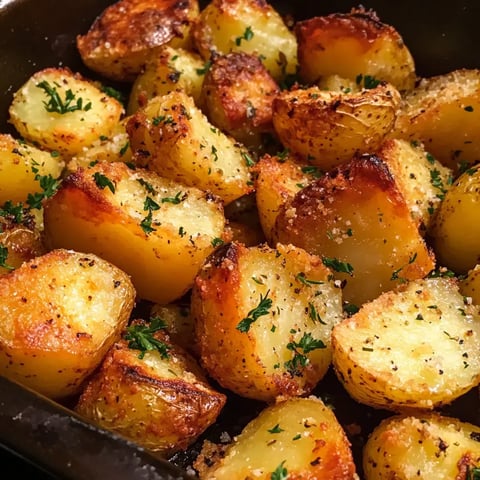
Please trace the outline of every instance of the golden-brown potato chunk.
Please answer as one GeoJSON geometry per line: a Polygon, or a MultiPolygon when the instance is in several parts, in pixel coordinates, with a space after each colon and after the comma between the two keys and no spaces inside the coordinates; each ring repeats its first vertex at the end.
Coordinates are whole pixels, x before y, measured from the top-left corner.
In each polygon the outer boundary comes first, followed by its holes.
{"type": "Polygon", "coordinates": [[[234,52],[229,54],[215,58],[205,78],[202,88],[202,98],[201,103],[207,116],[212,123],[245,145],[253,148],[261,145],[263,133],[273,132],[272,117],[272,104],[274,96],[279,92],[279,87],[270,75],[257,56],[241,52],[234,52]]]}
{"type": "Polygon", "coordinates": [[[239,244],[230,244],[216,253],[205,265],[196,280],[192,295],[192,309],[201,355],[201,362],[209,374],[223,386],[242,396],[271,402],[278,396],[296,396],[309,393],[327,371],[330,363],[330,337],[332,326],[342,318],[341,289],[335,286],[329,270],[322,264],[320,259],[292,246],[277,245],[276,250],[263,246],[247,248],[239,244]]]}
{"type": "Polygon", "coordinates": [[[156,96],[168,94],[172,91],[181,89],[198,103],[205,74],[205,65],[203,59],[197,54],[181,48],[174,48],[166,44],[150,57],[141,73],[137,76],[130,93],[127,114],[134,114],[138,109],[146,106],[148,100],[156,96]]]}
{"type": "Polygon", "coordinates": [[[237,436],[232,444],[227,446],[218,461],[211,464],[213,446],[207,443],[194,465],[202,480],[243,480],[247,478],[254,478],[260,480],[283,479],[320,479],[353,480],[357,479],[349,441],[331,409],[324,405],[322,401],[316,397],[287,399],[265,409],[245,427],[241,434],[237,436]]]}
{"type": "Polygon", "coordinates": [[[21,202],[25,202],[29,194],[38,193],[42,191],[39,180],[42,176],[51,177],[54,179],[58,178],[61,174],[64,163],[57,152],[46,152],[25,143],[15,140],[12,136],[5,134],[0,134],[0,206],[9,201],[14,203],[21,202]]]}
{"type": "Polygon", "coordinates": [[[365,447],[363,458],[364,469],[366,480],[389,480],[393,478],[404,480],[430,479],[449,480],[468,480],[476,478],[474,472],[478,470],[480,463],[480,428],[470,423],[462,422],[457,419],[436,414],[425,414],[413,416],[395,416],[385,420],[373,431],[365,447]]]}
{"type": "Polygon", "coordinates": [[[95,370],[110,347],[119,337],[121,330],[125,327],[134,304],[135,291],[127,274],[95,255],[63,250],[56,250],[24,264],[9,274],[0,276],[0,309],[2,321],[0,325],[0,374],[18,381],[50,397],[59,398],[78,393],[85,378],[95,370]]]}
{"type": "Polygon", "coordinates": [[[447,277],[413,281],[400,287],[395,291],[388,292],[362,307],[359,312],[335,326],[332,334],[333,362],[337,375],[350,395],[358,401],[374,407],[399,411],[419,409],[432,409],[451,402],[475,386],[480,382],[480,358],[477,353],[480,346],[480,315],[478,307],[466,304],[454,280],[447,277]]]}
{"type": "Polygon", "coordinates": [[[364,89],[359,92],[347,93],[321,90],[317,87],[282,92],[273,100],[273,122],[275,130],[282,144],[324,170],[328,170],[349,159],[356,153],[372,153],[378,149],[389,131],[393,127],[400,103],[400,95],[396,89],[390,85],[382,83],[372,89],[364,89]]]}
{"type": "Polygon", "coordinates": [[[422,145],[416,142],[408,142],[404,140],[387,140],[376,153],[387,165],[410,210],[412,217],[418,225],[423,235],[429,227],[434,214],[443,199],[453,180],[453,174],[452,170],[444,166],[430,154],[425,151],[422,145]]]}
{"type": "Polygon", "coordinates": [[[120,434],[144,447],[164,455],[186,448],[210,425],[214,423],[226,400],[224,395],[213,390],[208,384],[203,373],[193,358],[178,347],[173,346],[165,335],[155,332],[156,324],[136,321],[126,329],[123,340],[116,343],[109,351],[98,373],[89,381],[76,406],[76,411],[103,427],[120,434]],[[138,331],[151,342],[155,342],[151,351],[138,350],[138,331]]]}
{"type": "Polygon", "coordinates": [[[127,124],[135,164],[156,172],[160,175],[196,188],[200,188],[218,195],[226,204],[252,191],[249,167],[252,162],[247,150],[212,125],[205,116],[195,105],[192,98],[179,90],[160,97],[156,97],[149,101],[146,107],[131,117],[127,124]]]}
{"type": "Polygon", "coordinates": [[[391,136],[408,140],[415,140],[423,142],[426,149],[445,165],[455,170],[462,164],[472,164],[480,158],[480,139],[478,127],[480,120],[480,70],[458,70],[442,75],[422,79],[415,89],[406,94],[393,131],[391,136]]]}
{"type": "Polygon", "coordinates": [[[381,23],[375,12],[355,8],[351,13],[337,13],[322,17],[316,17],[296,23],[295,31],[298,41],[298,55],[301,79],[308,83],[314,83],[324,76],[335,74],[355,81],[360,75],[368,82],[385,81],[390,83],[400,90],[407,90],[413,88],[415,80],[415,68],[413,58],[398,32],[391,26],[381,23]]]}
{"type": "Polygon", "coordinates": [[[267,69],[276,81],[281,81],[286,75],[295,73],[297,66],[297,43],[294,35],[285,24],[281,16],[264,0],[212,0],[201,13],[193,29],[193,36],[195,45],[205,60],[210,60],[212,54],[225,54],[235,51],[241,51],[259,56],[267,69]]]}
{"type": "Polygon", "coordinates": [[[49,150],[56,151],[67,156],[72,156],[82,151],[83,147],[88,147],[100,137],[110,135],[118,123],[123,112],[123,106],[114,98],[105,93],[93,83],[65,68],[49,68],[37,72],[16,92],[9,110],[10,121],[21,135],[27,140],[49,150]]]}
{"type": "Polygon", "coordinates": [[[110,79],[124,81],[133,81],[140,72],[149,55],[154,53],[155,49],[167,43],[174,47],[187,47],[190,43],[190,29],[199,12],[198,0],[120,0],[105,9],[92,25],[86,34],[77,36],[77,47],[84,63],[93,70],[110,79]]]}
{"type": "Polygon", "coordinates": [[[480,264],[477,264],[473,269],[469,271],[467,277],[460,281],[460,290],[463,295],[471,298],[473,303],[480,306],[480,264]]]}
{"type": "Polygon", "coordinates": [[[440,264],[449,268],[460,274],[464,274],[480,262],[480,224],[479,220],[480,204],[480,164],[466,170],[454,183],[446,193],[443,201],[438,208],[430,233],[435,253],[440,264]]]}
{"type": "Polygon", "coordinates": [[[324,262],[335,270],[335,276],[344,283],[343,294],[345,300],[358,306],[397,286],[400,282],[422,278],[434,268],[434,261],[410,214],[408,207],[385,163],[375,156],[361,156],[313,182],[296,194],[294,198],[281,207],[275,224],[274,238],[281,243],[291,243],[322,257],[324,262]]]}
{"type": "Polygon", "coordinates": [[[154,173],[139,169],[133,170],[120,162],[110,163],[102,162],[89,169],[80,169],[66,178],[54,197],[47,201],[44,212],[45,240],[49,247],[62,247],[93,252],[117,265],[130,275],[140,298],[166,304],[182,296],[192,285],[196,274],[206,258],[214,249],[214,245],[223,235],[225,220],[220,200],[200,190],[160,177],[154,173]]]}

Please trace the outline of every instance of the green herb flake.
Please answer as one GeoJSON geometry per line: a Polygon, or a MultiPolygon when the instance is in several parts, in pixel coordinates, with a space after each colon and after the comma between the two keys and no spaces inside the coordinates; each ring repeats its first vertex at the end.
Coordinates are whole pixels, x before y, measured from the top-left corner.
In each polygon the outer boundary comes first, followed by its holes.
{"type": "Polygon", "coordinates": [[[470,106],[465,106],[464,109],[466,112],[473,112],[474,110],[473,106],[469,105],[470,106]]]}
{"type": "Polygon", "coordinates": [[[144,187],[147,192],[153,195],[154,195],[157,193],[154,187],[148,182],[142,178],[138,178],[137,181],[138,183],[144,187]]]}
{"type": "Polygon", "coordinates": [[[354,270],[352,265],[346,262],[343,262],[336,258],[322,257],[322,261],[325,266],[332,269],[337,272],[342,273],[346,273],[350,275],[351,276],[353,276],[353,272],[354,270]]]}
{"type": "Polygon", "coordinates": [[[140,226],[144,232],[144,233],[148,235],[149,234],[156,230],[152,225],[152,220],[153,220],[152,216],[152,212],[150,209],[146,217],[140,222],[140,226]]]}
{"type": "Polygon", "coordinates": [[[8,256],[8,247],[4,246],[5,245],[0,245],[0,267],[2,267],[5,269],[9,270],[13,270],[15,268],[14,267],[6,263],[8,256]]]}
{"type": "Polygon", "coordinates": [[[187,195],[186,193],[182,193],[181,191],[178,191],[174,197],[165,197],[161,199],[161,203],[171,203],[176,205],[179,204],[186,199],[187,195]]]}
{"type": "Polygon", "coordinates": [[[185,236],[186,232],[183,226],[180,226],[178,232],[179,236],[183,238],[185,236]]]}
{"type": "Polygon", "coordinates": [[[305,273],[301,272],[295,276],[295,279],[301,283],[307,286],[316,285],[320,285],[324,283],[323,281],[316,280],[310,279],[305,276],[305,273]]]}
{"type": "Polygon", "coordinates": [[[381,82],[381,81],[370,75],[364,75],[361,74],[357,75],[356,80],[357,85],[362,86],[366,89],[372,89],[377,87],[381,82]]]}
{"type": "Polygon", "coordinates": [[[126,103],[125,102],[125,97],[123,93],[112,87],[104,85],[102,85],[101,90],[104,93],[110,97],[114,98],[115,99],[122,104],[126,103]]]}
{"type": "Polygon", "coordinates": [[[299,440],[302,436],[300,433],[296,435],[291,439],[294,441],[299,440]]]}
{"type": "Polygon", "coordinates": [[[288,472],[284,465],[286,461],[284,459],[277,467],[274,472],[271,473],[270,480],[287,480],[288,476],[288,472]]]}
{"type": "Polygon", "coordinates": [[[103,190],[103,189],[107,188],[112,192],[110,193],[115,193],[115,187],[111,180],[106,176],[100,173],[101,172],[96,172],[93,174],[93,178],[96,184],[99,188],[103,190]]]}
{"type": "Polygon", "coordinates": [[[82,97],[75,98],[76,96],[71,89],[66,90],[64,99],[62,99],[57,90],[57,86],[52,86],[48,81],[44,80],[36,85],[36,87],[42,89],[48,97],[48,101],[43,102],[46,111],[52,113],[64,114],[79,111],[87,111],[91,109],[93,105],[88,101],[84,106],[84,101],[82,97]]]}
{"type": "Polygon", "coordinates": [[[355,314],[359,311],[359,307],[357,305],[350,303],[345,303],[343,306],[343,310],[349,317],[355,314]]]}
{"type": "Polygon", "coordinates": [[[150,197],[147,196],[144,201],[144,207],[143,207],[145,211],[152,211],[159,210],[161,206],[150,197]]]}
{"type": "Polygon", "coordinates": [[[248,41],[249,41],[253,38],[254,34],[252,30],[251,26],[247,26],[243,34],[235,39],[235,44],[236,46],[240,46],[243,40],[248,41]]]}
{"type": "Polygon", "coordinates": [[[213,144],[211,147],[211,153],[215,162],[218,161],[218,153],[217,149],[213,144]]]}
{"type": "Polygon", "coordinates": [[[197,75],[205,75],[210,69],[212,65],[212,62],[210,61],[206,61],[208,62],[205,62],[203,67],[201,68],[197,68],[196,71],[197,75]]]}
{"type": "Polygon", "coordinates": [[[260,300],[258,305],[247,313],[247,316],[240,321],[236,327],[236,329],[243,333],[245,333],[249,331],[251,324],[257,321],[259,317],[264,316],[269,314],[269,311],[272,306],[272,300],[268,296],[270,291],[269,289],[263,297],[260,293],[260,300]]]}
{"type": "Polygon", "coordinates": [[[215,248],[224,244],[224,240],[222,238],[216,237],[212,239],[211,244],[214,248],[215,248]]]}
{"type": "Polygon", "coordinates": [[[276,434],[280,433],[284,431],[284,429],[280,428],[279,424],[276,424],[275,426],[270,429],[267,430],[268,432],[272,434],[276,434]]]}
{"type": "Polygon", "coordinates": [[[119,151],[119,155],[122,157],[127,151],[128,150],[130,145],[129,141],[127,141],[121,148],[119,151]]]}
{"type": "Polygon", "coordinates": [[[138,358],[143,359],[146,352],[155,350],[159,352],[162,359],[169,359],[169,351],[171,347],[167,344],[156,339],[153,335],[157,332],[166,328],[167,326],[164,320],[159,317],[151,317],[149,323],[150,324],[140,324],[127,327],[124,339],[128,341],[128,347],[140,351],[138,358]]]}
{"type": "Polygon", "coordinates": [[[52,150],[50,153],[51,157],[53,158],[57,158],[61,155],[60,154],[57,150],[52,150]]]}
{"type": "Polygon", "coordinates": [[[288,371],[292,376],[296,375],[301,376],[301,369],[307,366],[310,362],[306,354],[307,354],[317,349],[323,349],[327,347],[321,339],[315,339],[310,332],[308,332],[303,334],[303,335],[299,342],[292,341],[287,344],[287,349],[293,351],[294,355],[292,359],[284,363],[284,365],[288,371]]]}
{"type": "Polygon", "coordinates": [[[301,171],[305,174],[313,176],[315,178],[321,178],[319,177],[323,176],[323,172],[316,166],[303,166],[301,169],[301,171]]]}
{"type": "MultiPolygon", "coordinates": [[[[30,208],[40,209],[42,207],[42,203],[44,199],[52,197],[56,192],[60,185],[60,181],[51,176],[50,174],[46,176],[42,176],[37,173],[35,176],[35,180],[39,182],[42,192],[29,193],[27,197],[27,203],[30,208]]],[[[32,171],[36,172],[39,170],[32,167],[32,171]]]]}
{"type": "Polygon", "coordinates": [[[24,219],[24,207],[22,203],[15,204],[9,200],[3,206],[0,210],[0,216],[10,220],[17,224],[21,224],[24,219]]]}
{"type": "Polygon", "coordinates": [[[241,152],[241,155],[245,162],[247,166],[247,167],[251,167],[255,165],[255,162],[250,155],[246,152],[241,152]]]}
{"type": "Polygon", "coordinates": [[[308,305],[309,314],[310,320],[311,318],[314,323],[318,322],[324,325],[326,325],[326,322],[324,322],[313,304],[310,301],[308,305]]]}

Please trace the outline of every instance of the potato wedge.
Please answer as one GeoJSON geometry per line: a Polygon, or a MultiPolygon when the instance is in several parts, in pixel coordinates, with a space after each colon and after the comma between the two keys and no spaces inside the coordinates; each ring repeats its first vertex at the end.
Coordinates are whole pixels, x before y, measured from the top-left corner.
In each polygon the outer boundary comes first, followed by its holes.
{"type": "Polygon", "coordinates": [[[112,344],[119,338],[121,330],[125,327],[134,304],[135,291],[127,274],[95,255],[63,250],[55,250],[24,264],[10,274],[0,276],[0,309],[2,320],[0,324],[0,370],[2,375],[16,380],[49,397],[60,398],[79,393],[83,382],[97,367],[112,344]]]}
{"type": "Polygon", "coordinates": [[[213,126],[195,105],[192,98],[179,90],[160,97],[156,97],[149,101],[146,107],[130,117],[127,126],[135,165],[154,171],[164,177],[211,192],[220,197],[226,204],[252,191],[249,167],[252,162],[247,150],[213,126]]]}
{"type": "Polygon", "coordinates": [[[77,48],[84,63],[90,68],[108,78],[121,81],[133,81],[140,72],[144,64],[150,55],[155,53],[155,49],[167,43],[174,47],[186,47],[190,45],[190,30],[193,22],[199,14],[198,0],[120,0],[105,9],[92,25],[86,34],[77,36],[77,48]]]}
{"type": "Polygon", "coordinates": [[[480,306],[480,264],[477,264],[473,269],[469,271],[467,277],[460,281],[460,292],[465,296],[471,298],[473,303],[480,306]]]}
{"type": "Polygon", "coordinates": [[[127,114],[133,114],[140,108],[145,107],[150,98],[167,94],[175,90],[181,89],[198,104],[205,73],[205,64],[203,59],[197,54],[181,48],[174,48],[166,44],[158,50],[155,55],[149,58],[142,71],[137,77],[131,89],[127,110],[127,114]]]}
{"type": "Polygon", "coordinates": [[[452,170],[444,166],[430,154],[425,151],[422,145],[416,142],[408,142],[404,140],[387,140],[376,153],[387,165],[408,205],[412,217],[418,225],[423,236],[430,226],[435,212],[453,181],[453,174],[452,170]]]}
{"type": "Polygon", "coordinates": [[[282,144],[308,161],[326,171],[350,159],[356,153],[372,153],[379,148],[386,135],[393,127],[400,103],[400,94],[393,86],[382,83],[371,89],[364,89],[360,92],[347,93],[321,90],[317,87],[282,92],[273,100],[273,125],[282,144]]]}
{"type": "Polygon", "coordinates": [[[308,83],[314,83],[325,76],[336,74],[355,81],[361,75],[370,82],[379,81],[389,82],[399,90],[413,89],[416,77],[413,57],[399,34],[394,27],[382,23],[374,12],[360,8],[348,13],[337,13],[326,16],[311,18],[297,23],[295,29],[298,42],[298,55],[301,79],[308,83]]]}
{"type": "Polygon", "coordinates": [[[110,163],[102,162],[89,169],[81,169],[67,177],[54,197],[50,198],[44,206],[45,242],[51,248],[62,247],[93,252],[117,265],[131,276],[140,298],[164,304],[171,302],[183,295],[192,285],[196,274],[206,258],[214,249],[214,244],[223,234],[225,221],[221,202],[209,194],[160,177],[154,173],[139,169],[132,170],[121,162],[110,163]]]}
{"type": "Polygon", "coordinates": [[[457,419],[436,414],[425,414],[412,416],[395,416],[385,420],[374,430],[366,444],[363,459],[364,469],[366,480],[381,480],[386,479],[416,480],[420,478],[434,478],[440,480],[462,479],[467,480],[475,478],[474,470],[478,472],[480,465],[480,427],[457,419]]]}
{"type": "Polygon", "coordinates": [[[35,147],[16,140],[11,136],[6,134],[0,134],[0,206],[9,201],[15,203],[27,201],[28,194],[37,193],[42,191],[39,181],[40,177],[49,176],[55,179],[59,177],[64,166],[63,160],[59,157],[58,152],[49,152],[43,151],[35,147]]]}
{"type": "Polygon", "coordinates": [[[450,189],[446,192],[444,200],[439,207],[430,231],[430,235],[433,247],[440,264],[445,266],[460,274],[464,274],[480,262],[480,225],[478,220],[480,208],[480,165],[468,169],[458,177],[450,189]]]}
{"type": "Polygon", "coordinates": [[[48,68],[37,72],[16,92],[9,110],[10,121],[16,129],[25,139],[46,149],[57,151],[66,156],[72,156],[82,151],[83,147],[88,147],[101,136],[109,136],[117,125],[123,112],[123,107],[117,100],[100,90],[94,83],[89,81],[65,68],[48,68]]]}
{"type": "Polygon", "coordinates": [[[331,409],[324,405],[322,401],[315,397],[290,399],[278,403],[265,409],[244,428],[242,432],[226,450],[218,461],[211,465],[211,448],[208,444],[194,464],[202,480],[243,480],[247,478],[262,480],[294,478],[299,479],[326,479],[353,480],[357,479],[349,442],[343,430],[331,409]]]}
{"type": "Polygon", "coordinates": [[[443,75],[422,79],[415,89],[408,93],[405,97],[394,128],[391,133],[392,137],[423,142],[426,150],[435,156],[440,162],[456,171],[460,165],[473,163],[480,159],[480,138],[477,127],[480,120],[480,70],[458,70],[443,75]]]}
{"type": "Polygon", "coordinates": [[[449,403],[480,383],[480,358],[477,353],[480,346],[480,313],[478,307],[466,304],[454,280],[447,277],[413,281],[403,285],[395,291],[388,292],[362,307],[359,312],[335,326],[332,334],[333,362],[337,375],[350,395],[359,402],[378,408],[399,411],[406,411],[414,409],[432,409],[449,403]]]}
{"type": "Polygon", "coordinates": [[[75,408],[76,411],[104,428],[111,430],[150,450],[166,456],[187,447],[210,425],[214,423],[226,400],[225,396],[211,388],[194,359],[181,349],[172,345],[166,336],[162,336],[160,332],[151,334],[151,338],[157,341],[158,348],[144,353],[136,349],[135,334],[140,329],[151,328],[151,323],[136,320],[127,330],[125,337],[133,340],[122,339],[110,349],[99,371],[88,383],[75,408]]]}
{"type": "Polygon", "coordinates": [[[212,54],[226,54],[236,51],[244,52],[260,56],[264,65],[276,81],[281,81],[288,75],[295,74],[297,66],[297,43],[294,35],[285,24],[281,16],[264,0],[212,0],[202,11],[192,31],[195,45],[205,60],[210,60],[212,54]]]}
{"type": "Polygon", "coordinates": [[[201,362],[207,372],[223,386],[240,395],[258,400],[273,401],[280,396],[288,397],[308,394],[326,373],[330,363],[330,335],[333,325],[342,318],[341,290],[335,286],[328,270],[318,258],[292,246],[277,245],[277,250],[264,246],[246,248],[240,244],[233,243],[219,250],[205,265],[196,280],[192,294],[192,309],[201,356],[201,362]]]}
{"type": "Polygon", "coordinates": [[[201,105],[209,120],[216,126],[250,148],[260,147],[262,143],[262,133],[273,133],[272,114],[272,102],[280,89],[257,56],[241,52],[234,52],[224,56],[220,56],[214,59],[202,86],[201,105]]]}
{"type": "Polygon", "coordinates": [[[406,203],[385,163],[375,156],[363,155],[316,180],[296,194],[293,200],[282,206],[276,220],[273,238],[282,243],[291,243],[322,257],[324,262],[334,269],[336,278],[344,282],[343,299],[358,306],[377,297],[381,293],[396,287],[399,283],[424,277],[434,268],[434,260],[418,230],[406,203]]]}

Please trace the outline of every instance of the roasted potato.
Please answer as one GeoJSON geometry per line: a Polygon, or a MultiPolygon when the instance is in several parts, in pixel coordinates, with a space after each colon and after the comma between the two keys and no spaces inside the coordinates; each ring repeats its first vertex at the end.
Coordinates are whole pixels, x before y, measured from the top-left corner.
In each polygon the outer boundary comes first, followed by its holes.
{"type": "Polygon", "coordinates": [[[362,307],[359,312],[334,327],[332,335],[333,363],[338,377],[347,391],[355,400],[374,407],[398,411],[417,409],[429,410],[449,403],[480,383],[480,359],[478,352],[480,345],[480,308],[465,303],[455,281],[449,278],[432,278],[413,281],[402,285],[395,291],[388,292],[362,307]]]}
{"type": "Polygon", "coordinates": [[[207,443],[194,465],[199,472],[200,480],[242,480],[249,478],[264,480],[294,478],[299,480],[320,479],[357,480],[349,441],[331,409],[324,405],[320,399],[312,396],[307,398],[293,398],[278,403],[265,409],[245,427],[241,434],[235,438],[232,444],[227,446],[216,463],[211,460],[216,448],[207,443]]]}
{"type": "Polygon", "coordinates": [[[434,219],[430,234],[434,250],[440,264],[449,268],[459,274],[463,274],[480,262],[480,225],[479,221],[480,197],[480,164],[466,170],[454,183],[451,188],[447,191],[434,219]]]}
{"type": "Polygon", "coordinates": [[[192,294],[192,310],[200,351],[202,364],[210,376],[215,379],[224,387],[242,396],[271,402],[280,396],[286,397],[308,394],[326,373],[330,364],[330,337],[332,326],[342,318],[341,290],[335,286],[328,269],[322,264],[320,259],[292,246],[277,245],[275,250],[266,246],[250,247],[232,243],[219,250],[204,266],[197,277],[192,294]]]}
{"type": "Polygon", "coordinates": [[[133,170],[121,162],[110,163],[102,162],[89,169],[80,169],[66,178],[58,192],[45,203],[44,212],[45,242],[49,248],[61,247],[93,252],[117,265],[130,275],[140,298],[166,304],[180,297],[192,286],[194,278],[205,259],[214,249],[214,244],[223,236],[225,220],[221,203],[210,194],[163,178],[154,173],[139,169],[133,170]]]}
{"type": "Polygon", "coordinates": [[[195,45],[205,60],[210,60],[212,55],[225,54],[236,51],[246,52],[261,57],[263,63],[272,76],[277,81],[282,81],[288,75],[295,74],[297,67],[297,43],[294,35],[285,24],[281,16],[264,0],[212,0],[202,12],[192,30],[195,45]]]}
{"type": "Polygon", "coordinates": [[[460,290],[463,295],[470,298],[475,305],[480,305],[480,264],[477,264],[473,269],[469,271],[467,277],[461,280],[460,285],[460,290]]]}
{"type": "Polygon", "coordinates": [[[423,145],[417,142],[408,142],[404,140],[387,140],[376,153],[387,165],[394,178],[396,183],[405,199],[413,219],[416,221],[423,235],[430,226],[435,212],[453,182],[453,174],[452,170],[444,166],[430,154],[424,150],[423,145]]]}
{"type": "Polygon", "coordinates": [[[168,44],[174,47],[186,47],[190,45],[190,29],[199,12],[198,0],[120,0],[105,9],[92,25],[86,34],[77,36],[77,47],[83,61],[88,67],[108,78],[121,81],[133,81],[150,55],[155,54],[155,49],[163,45],[168,44]]]}
{"type": "Polygon", "coordinates": [[[358,306],[377,297],[381,293],[396,287],[399,283],[425,277],[434,267],[434,260],[418,230],[405,201],[385,163],[376,156],[363,155],[314,181],[297,193],[293,199],[281,206],[274,228],[274,239],[282,243],[291,243],[323,258],[324,262],[335,270],[335,276],[344,283],[343,299],[358,306]]]}
{"type": "Polygon", "coordinates": [[[394,27],[382,23],[373,10],[355,9],[350,13],[337,13],[321,17],[315,17],[296,23],[295,30],[298,42],[298,57],[301,79],[308,83],[313,83],[325,76],[336,74],[354,81],[372,83],[383,81],[389,82],[399,90],[413,89],[416,77],[413,57],[399,34],[394,27]]]}
{"type": "Polygon", "coordinates": [[[43,151],[31,145],[15,140],[12,136],[5,134],[0,134],[0,206],[9,201],[13,203],[22,202],[26,202],[28,195],[41,192],[40,178],[45,177],[58,178],[63,170],[64,163],[57,152],[49,152],[43,151]]]}
{"type": "Polygon", "coordinates": [[[130,92],[127,114],[133,114],[140,108],[146,107],[147,101],[156,96],[164,95],[172,91],[180,89],[193,98],[195,103],[199,102],[201,90],[205,73],[205,63],[199,55],[181,48],[174,48],[166,44],[149,58],[142,71],[137,77],[130,92]]]}
{"type": "Polygon", "coordinates": [[[202,88],[201,105],[209,120],[216,126],[250,148],[259,148],[262,143],[262,134],[273,132],[272,117],[272,102],[280,89],[257,56],[241,52],[233,52],[224,56],[216,57],[206,75],[202,88]]]}
{"type": "Polygon", "coordinates": [[[278,136],[283,145],[324,170],[328,170],[350,159],[356,153],[372,153],[379,148],[386,135],[393,127],[400,102],[400,94],[393,86],[383,83],[373,88],[351,93],[320,90],[318,87],[281,92],[273,101],[273,125],[278,136]]]}
{"type": "Polygon", "coordinates": [[[137,320],[128,327],[122,340],[113,345],[107,354],[98,373],[88,382],[75,408],[77,412],[103,427],[113,431],[151,450],[166,456],[189,445],[210,425],[215,421],[225,403],[226,397],[210,387],[196,361],[180,348],[174,346],[155,324],[137,320]],[[145,350],[143,342],[139,341],[139,336],[146,338],[154,347],[150,350],[145,350]]]}
{"type": "Polygon", "coordinates": [[[0,276],[0,309],[2,320],[0,324],[0,371],[2,375],[20,382],[49,397],[58,398],[79,393],[83,382],[97,367],[112,344],[119,338],[121,330],[125,327],[134,304],[135,291],[127,274],[95,255],[63,250],[55,250],[20,266],[9,274],[0,276]]]}
{"type": "Polygon", "coordinates": [[[474,479],[479,472],[480,458],[480,427],[457,419],[436,414],[426,414],[411,416],[396,416],[386,419],[374,430],[365,446],[363,457],[363,463],[366,480],[385,480],[394,478],[400,480],[434,479],[443,480],[467,480],[474,479]]]}
{"type": "Polygon", "coordinates": [[[123,106],[114,98],[105,93],[93,83],[65,68],[48,68],[37,72],[16,92],[9,110],[10,121],[16,129],[25,139],[46,149],[58,152],[66,156],[72,156],[81,152],[84,147],[88,147],[100,137],[110,135],[118,123],[123,112],[123,106]]]}
{"type": "Polygon", "coordinates": [[[391,137],[420,141],[424,143],[426,149],[445,165],[456,171],[463,164],[472,164],[480,159],[480,138],[477,127],[480,120],[480,70],[458,70],[443,75],[422,79],[414,90],[406,94],[394,128],[391,133],[391,137]]]}
{"type": "Polygon", "coordinates": [[[247,150],[213,126],[195,105],[192,98],[179,90],[160,97],[156,97],[149,101],[146,107],[130,117],[127,126],[135,165],[154,171],[164,177],[211,192],[219,196],[226,204],[252,191],[249,166],[252,162],[247,150]]]}

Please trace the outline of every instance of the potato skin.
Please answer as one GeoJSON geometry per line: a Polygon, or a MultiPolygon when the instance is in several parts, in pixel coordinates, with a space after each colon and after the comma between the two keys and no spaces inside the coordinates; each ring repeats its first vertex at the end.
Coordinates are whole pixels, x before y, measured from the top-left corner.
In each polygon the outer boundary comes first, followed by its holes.
{"type": "Polygon", "coordinates": [[[130,275],[140,298],[164,304],[171,302],[183,295],[192,285],[196,274],[206,258],[214,249],[212,242],[224,234],[225,218],[220,200],[210,194],[161,177],[154,173],[139,169],[133,170],[121,162],[110,163],[102,162],[89,169],[80,169],[66,178],[57,193],[46,202],[44,211],[45,241],[50,248],[61,247],[93,252],[117,265],[130,275]],[[96,178],[105,179],[112,183],[113,194],[108,187],[99,185],[96,178]],[[145,208],[148,196],[159,208],[149,210],[145,208]],[[151,222],[147,221],[151,213],[151,222]]]}
{"type": "Polygon", "coordinates": [[[458,178],[446,193],[443,201],[440,205],[434,219],[430,234],[434,249],[440,264],[445,266],[460,274],[464,274],[480,262],[480,225],[478,221],[480,206],[480,166],[470,168],[458,178]]]}
{"type": "Polygon", "coordinates": [[[162,359],[158,351],[146,352],[143,360],[138,357],[139,351],[128,347],[128,342],[124,340],[117,342],[109,351],[99,371],[88,383],[80,398],[75,410],[101,426],[120,434],[146,448],[166,456],[188,447],[209,425],[213,424],[225,403],[226,397],[209,386],[203,374],[193,359],[178,347],[174,347],[167,338],[155,333],[154,337],[168,345],[168,358],[162,359]]]}
{"type": "Polygon", "coordinates": [[[20,266],[10,274],[0,276],[0,310],[3,320],[0,326],[0,370],[3,375],[18,381],[49,397],[59,398],[79,393],[84,379],[94,371],[111,345],[116,341],[127,322],[134,304],[135,292],[129,277],[123,272],[95,255],[63,250],[55,250],[20,266]]]}
{"type": "Polygon", "coordinates": [[[273,100],[273,114],[272,118],[275,131],[284,146],[299,154],[306,160],[326,171],[352,158],[355,153],[371,153],[378,149],[388,132],[393,128],[400,102],[400,94],[393,86],[383,83],[372,89],[364,89],[359,92],[347,93],[321,90],[317,87],[282,92],[273,100]]]}
{"type": "Polygon", "coordinates": [[[437,414],[418,414],[414,416],[394,416],[383,421],[371,434],[365,446],[363,457],[364,472],[366,480],[385,480],[394,478],[400,480],[412,480],[420,478],[433,478],[441,480],[470,480],[471,476],[471,468],[478,467],[480,460],[480,428],[475,425],[437,414]]]}
{"type": "Polygon", "coordinates": [[[192,310],[201,357],[201,363],[211,377],[216,379],[222,386],[242,396],[265,401],[273,401],[280,396],[287,397],[308,394],[326,373],[330,362],[330,341],[331,327],[342,318],[341,291],[333,283],[329,270],[321,263],[320,259],[292,246],[277,245],[276,250],[263,246],[247,248],[240,244],[232,243],[218,250],[204,266],[197,277],[192,293],[192,310]],[[264,312],[245,329],[241,326],[261,302],[262,297],[265,303],[264,312]],[[310,350],[307,343],[314,347],[310,350]]]}
{"type": "Polygon", "coordinates": [[[255,471],[255,479],[266,480],[273,478],[273,473],[282,462],[289,478],[297,480],[329,479],[342,480],[353,480],[357,479],[349,441],[331,409],[324,405],[320,399],[312,397],[289,399],[266,408],[244,428],[241,434],[237,436],[232,444],[227,446],[220,459],[211,465],[212,453],[205,449],[194,464],[202,480],[244,480],[255,471]]]}
{"type": "Polygon", "coordinates": [[[193,21],[199,13],[198,0],[120,0],[105,9],[92,25],[86,34],[77,36],[77,47],[84,63],[93,70],[112,80],[127,81],[133,81],[150,54],[157,48],[167,43],[173,46],[180,47],[188,46],[190,41],[189,32],[193,21]]]}
{"type": "Polygon", "coordinates": [[[295,30],[298,41],[298,54],[301,79],[308,83],[314,83],[322,77],[334,74],[353,80],[357,79],[358,75],[371,76],[378,80],[389,82],[399,90],[408,90],[414,88],[415,78],[414,60],[398,32],[392,27],[381,22],[374,12],[355,8],[351,13],[337,13],[322,17],[315,17],[296,23],[295,30]]]}

